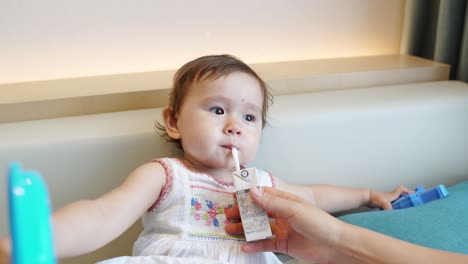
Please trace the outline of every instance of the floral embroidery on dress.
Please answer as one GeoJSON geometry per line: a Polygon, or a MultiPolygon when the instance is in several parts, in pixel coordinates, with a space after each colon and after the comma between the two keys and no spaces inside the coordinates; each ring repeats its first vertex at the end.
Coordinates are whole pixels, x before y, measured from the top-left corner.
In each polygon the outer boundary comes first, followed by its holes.
{"type": "MultiPolygon", "coordinates": [[[[190,215],[197,221],[205,221],[206,224],[210,226],[212,225],[219,228],[219,222],[218,215],[225,214],[225,210],[233,206],[229,204],[225,207],[220,206],[218,202],[214,202],[206,200],[204,206],[199,202],[197,198],[192,198],[191,201],[190,215]]],[[[226,219],[225,222],[229,222],[226,219]]]]}

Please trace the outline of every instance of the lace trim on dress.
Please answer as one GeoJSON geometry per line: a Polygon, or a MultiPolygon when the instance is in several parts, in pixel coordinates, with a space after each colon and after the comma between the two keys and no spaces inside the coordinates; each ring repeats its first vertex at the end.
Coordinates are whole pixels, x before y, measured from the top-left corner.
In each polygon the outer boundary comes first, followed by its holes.
{"type": "Polygon", "coordinates": [[[196,238],[199,240],[204,241],[221,241],[225,242],[232,241],[240,242],[242,244],[246,243],[245,238],[244,236],[234,236],[218,234],[206,233],[191,233],[190,232],[189,237],[196,238]]]}
{"type": "Polygon", "coordinates": [[[172,190],[173,182],[173,174],[171,168],[162,160],[159,159],[151,161],[160,163],[163,167],[165,171],[166,175],[166,183],[161,190],[160,194],[158,198],[155,202],[148,210],[148,212],[150,212],[156,209],[167,197],[171,191],[172,190]]]}
{"type": "Polygon", "coordinates": [[[203,185],[195,184],[190,184],[190,188],[196,188],[203,189],[214,192],[229,194],[233,194],[233,191],[226,191],[214,188],[208,187],[203,185]]]}

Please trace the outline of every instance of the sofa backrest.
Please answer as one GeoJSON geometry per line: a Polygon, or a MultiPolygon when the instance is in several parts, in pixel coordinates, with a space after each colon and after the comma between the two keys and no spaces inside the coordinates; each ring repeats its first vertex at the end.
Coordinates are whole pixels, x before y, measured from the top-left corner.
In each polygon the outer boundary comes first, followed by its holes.
{"type": "MultiPolygon", "coordinates": [[[[264,130],[259,153],[251,165],[266,169],[286,181],[305,184],[322,183],[389,190],[402,183],[410,188],[420,185],[431,186],[442,183],[448,185],[468,179],[468,84],[454,81],[438,82],[424,83],[277,96],[271,109],[269,123],[264,130]]],[[[5,172],[10,161],[20,161],[25,169],[31,169],[40,171],[48,184],[53,207],[58,208],[78,199],[92,199],[118,185],[136,167],[154,158],[177,155],[181,154],[174,146],[163,141],[154,131],[154,121],[161,121],[161,109],[143,110],[35,121],[0,124],[0,171],[5,172]]],[[[0,235],[5,235],[7,228],[6,202],[1,202],[0,207],[0,235]]],[[[6,177],[1,178],[0,189],[6,190],[6,177]]],[[[126,239],[126,250],[131,250],[132,239],[126,239]]],[[[0,191],[0,201],[6,200],[6,191],[0,191]]],[[[115,243],[106,249],[115,254],[115,243]]],[[[121,250],[116,254],[131,254],[121,250]]],[[[134,232],[130,237],[135,238],[138,228],[134,232]]]]}

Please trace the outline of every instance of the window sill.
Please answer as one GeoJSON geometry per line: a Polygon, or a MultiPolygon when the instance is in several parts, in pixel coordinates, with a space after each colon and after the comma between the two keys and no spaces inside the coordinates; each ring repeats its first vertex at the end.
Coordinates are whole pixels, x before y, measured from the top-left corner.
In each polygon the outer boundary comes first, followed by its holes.
{"type": "MultiPolygon", "coordinates": [[[[5,84],[0,84],[0,123],[53,118],[161,107],[166,105],[169,91],[175,70],[161,71],[100,76],[5,84]]],[[[449,72],[449,65],[411,56],[398,54],[393,55],[296,61],[251,64],[252,68],[266,81],[274,95],[357,88],[408,83],[448,80],[449,72]]]]}

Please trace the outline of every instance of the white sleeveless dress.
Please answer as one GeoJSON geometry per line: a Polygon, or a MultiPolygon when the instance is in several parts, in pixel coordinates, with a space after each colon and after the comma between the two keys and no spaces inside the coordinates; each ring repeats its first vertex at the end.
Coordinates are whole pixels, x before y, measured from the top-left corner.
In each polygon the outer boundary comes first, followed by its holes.
{"type": "MultiPolygon", "coordinates": [[[[233,196],[234,186],[228,183],[219,182],[208,175],[192,171],[184,165],[181,160],[172,158],[165,158],[154,161],[163,165],[166,172],[167,182],[162,191],[159,198],[155,203],[142,217],[144,229],[135,243],[132,257],[119,257],[100,262],[98,264],[184,263],[262,263],[282,263],[272,252],[251,254],[241,252],[241,245],[246,241],[241,237],[228,235],[224,230],[226,219],[224,211],[235,203],[233,196]]],[[[273,183],[272,176],[262,170],[258,170],[261,185],[272,187],[273,183]]]]}

